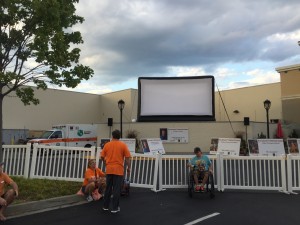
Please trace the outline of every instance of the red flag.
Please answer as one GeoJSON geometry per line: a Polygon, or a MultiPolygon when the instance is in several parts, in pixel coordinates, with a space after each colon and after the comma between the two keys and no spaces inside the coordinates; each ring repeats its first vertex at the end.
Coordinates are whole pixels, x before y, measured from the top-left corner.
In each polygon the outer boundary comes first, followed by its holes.
{"type": "Polygon", "coordinates": [[[283,132],[280,120],[279,120],[277,124],[277,128],[276,137],[279,138],[283,138],[283,132]]]}

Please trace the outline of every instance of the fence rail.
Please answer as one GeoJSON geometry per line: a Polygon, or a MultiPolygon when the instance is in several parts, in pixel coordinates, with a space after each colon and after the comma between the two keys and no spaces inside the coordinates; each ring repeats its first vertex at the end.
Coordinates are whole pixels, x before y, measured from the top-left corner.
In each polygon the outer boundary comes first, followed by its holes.
{"type": "MultiPolygon", "coordinates": [[[[248,190],[275,190],[287,193],[294,193],[300,190],[300,155],[274,156],[226,156],[218,154],[216,155],[209,155],[213,165],[214,177],[216,187],[219,191],[223,191],[227,189],[248,190]]],[[[33,149],[30,144],[27,145],[3,145],[3,157],[5,164],[5,171],[9,174],[15,176],[22,176],[26,178],[51,179],[59,180],[76,181],[81,182],[84,177],[84,173],[88,163],[88,158],[96,158],[97,166],[105,172],[105,165],[99,158],[101,149],[93,147],[89,148],[83,148],[52,146],[34,145],[33,149]]],[[[194,156],[190,155],[156,155],[132,154],[131,163],[131,173],[126,175],[133,187],[149,188],[154,191],[160,191],[167,188],[187,188],[188,173],[187,162],[194,156]]]]}

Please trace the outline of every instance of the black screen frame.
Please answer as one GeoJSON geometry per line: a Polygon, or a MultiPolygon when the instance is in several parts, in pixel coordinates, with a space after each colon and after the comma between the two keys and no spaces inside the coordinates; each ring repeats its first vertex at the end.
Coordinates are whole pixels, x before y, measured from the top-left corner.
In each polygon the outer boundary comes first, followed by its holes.
{"type": "Polygon", "coordinates": [[[215,121],[215,88],[215,80],[214,76],[210,75],[205,75],[207,76],[203,76],[181,77],[139,77],[138,80],[138,110],[137,121],[140,122],[161,122],[182,121],[215,121]],[[196,80],[203,79],[211,79],[211,88],[212,92],[211,95],[211,99],[212,115],[141,115],[141,100],[142,102],[141,96],[142,92],[141,87],[141,81],[145,79],[148,80],[169,80],[198,79],[196,80]]]}

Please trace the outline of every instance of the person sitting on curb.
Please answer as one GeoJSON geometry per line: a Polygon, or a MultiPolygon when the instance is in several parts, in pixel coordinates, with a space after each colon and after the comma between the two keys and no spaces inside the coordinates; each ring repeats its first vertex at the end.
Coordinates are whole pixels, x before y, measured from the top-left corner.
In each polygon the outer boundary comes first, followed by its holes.
{"type": "Polygon", "coordinates": [[[82,185],[81,190],[87,197],[87,201],[90,201],[97,200],[102,197],[100,195],[97,199],[93,198],[92,194],[98,191],[100,192],[100,194],[104,193],[106,185],[106,181],[105,174],[102,170],[97,167],[96,166],[96,160],[94,159],[89,159],[88,163],[88,167],[85,172],[85,177],[82,185]]]}
{"type": "Polygon", "coordinates": [[[191,173],[192,172],[195,184],[195,191],[199,191],[203,192],[204,191],[204,187],[207,181],[209,174],[209,172],[212,173],[212,165],[210,159],[205,155],[203,155],[201,150],[199,147],[195,147],[194,150],[194,152],[196,156],[192,158],[188,164],[188,165],[191,169],[191,173]],[[199,177],[203,178],[202,179],[202,182],[199,186],[199,177]]]}
{"type": "Polygon", "coordinates": [[[6,218],[3,214],[7,207],[13,202],[16,197],[18,197],[18,186],[7,174],[3,172],[3,168],[4,162],[1,162],[0,165],[0,209],[0,221],[4,221],[7,219],[6,218]],[[8,188],[8,186],[10,186],[13,188],[8,188]]]}

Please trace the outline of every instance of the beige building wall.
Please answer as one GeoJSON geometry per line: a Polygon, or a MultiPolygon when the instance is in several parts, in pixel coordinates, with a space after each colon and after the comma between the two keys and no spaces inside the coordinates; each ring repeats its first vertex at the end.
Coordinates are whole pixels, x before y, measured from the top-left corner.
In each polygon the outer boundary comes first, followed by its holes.
{"type": "Polygon", "coordinates": [[[300,64],[296,64],[298,65],[293,65],[289,66],[276,68],[276,71],[280,73],[281,84],[282,102],[283,118],[286,124],[295,123],[300,124],[300,69],[300,64]]]}
{"type": "Polygon", "coordinates": [[[282,119],[281,90],[280,83],[273,83],[271,84],[261,85],[221,91],[220,94],[216,91],[215,98],[215,109],[216,121],[228,121],[228,119],[223,103],[224,102],[230,121],[243,121],[245,117],[249,117],[250,121],[261,122],[266,122],[266,111],[264,107],[263,102],[268,98],[271,102],[271,107],[269,111],[269,119],[282,119]],[[239,113],[233,113],[236,109],[239,113]]]}
{"type": "Polygon", "coordinates": [[[122,117],[123,122],[131,122],[132,120],[137,118],[137,111],[138,93],[136,89],[126,89],[128,90],[119,91],[101,95],[100,97],[100,101],[101,109],[99,114],[100,118],[100,123],[107,123],[108,119],[109,118],[113,118],[113,123],[118,122],[119,124],[120,120],[120,111],[118,107],[118,102],[121,98],[125,103],[125,106],[123,110],[122,117]]]}
{"type": "Polygon", "coordinates": [[[51,89],[47,89],[46,91],[40,90],[36,90],[36,97],[40,100],[40,104],[35,106],[35,105],[24,106],[20,99],[16,97],[14,93],[10,94],[10,96],[4,98],[3,107],[3,129],[19,129],[42,130],[49,129],[53,125],[63,123],[99,123],[100,119],[100,112],[101,108],[99,95],[81,93],[66,91],[51,89]]]}

